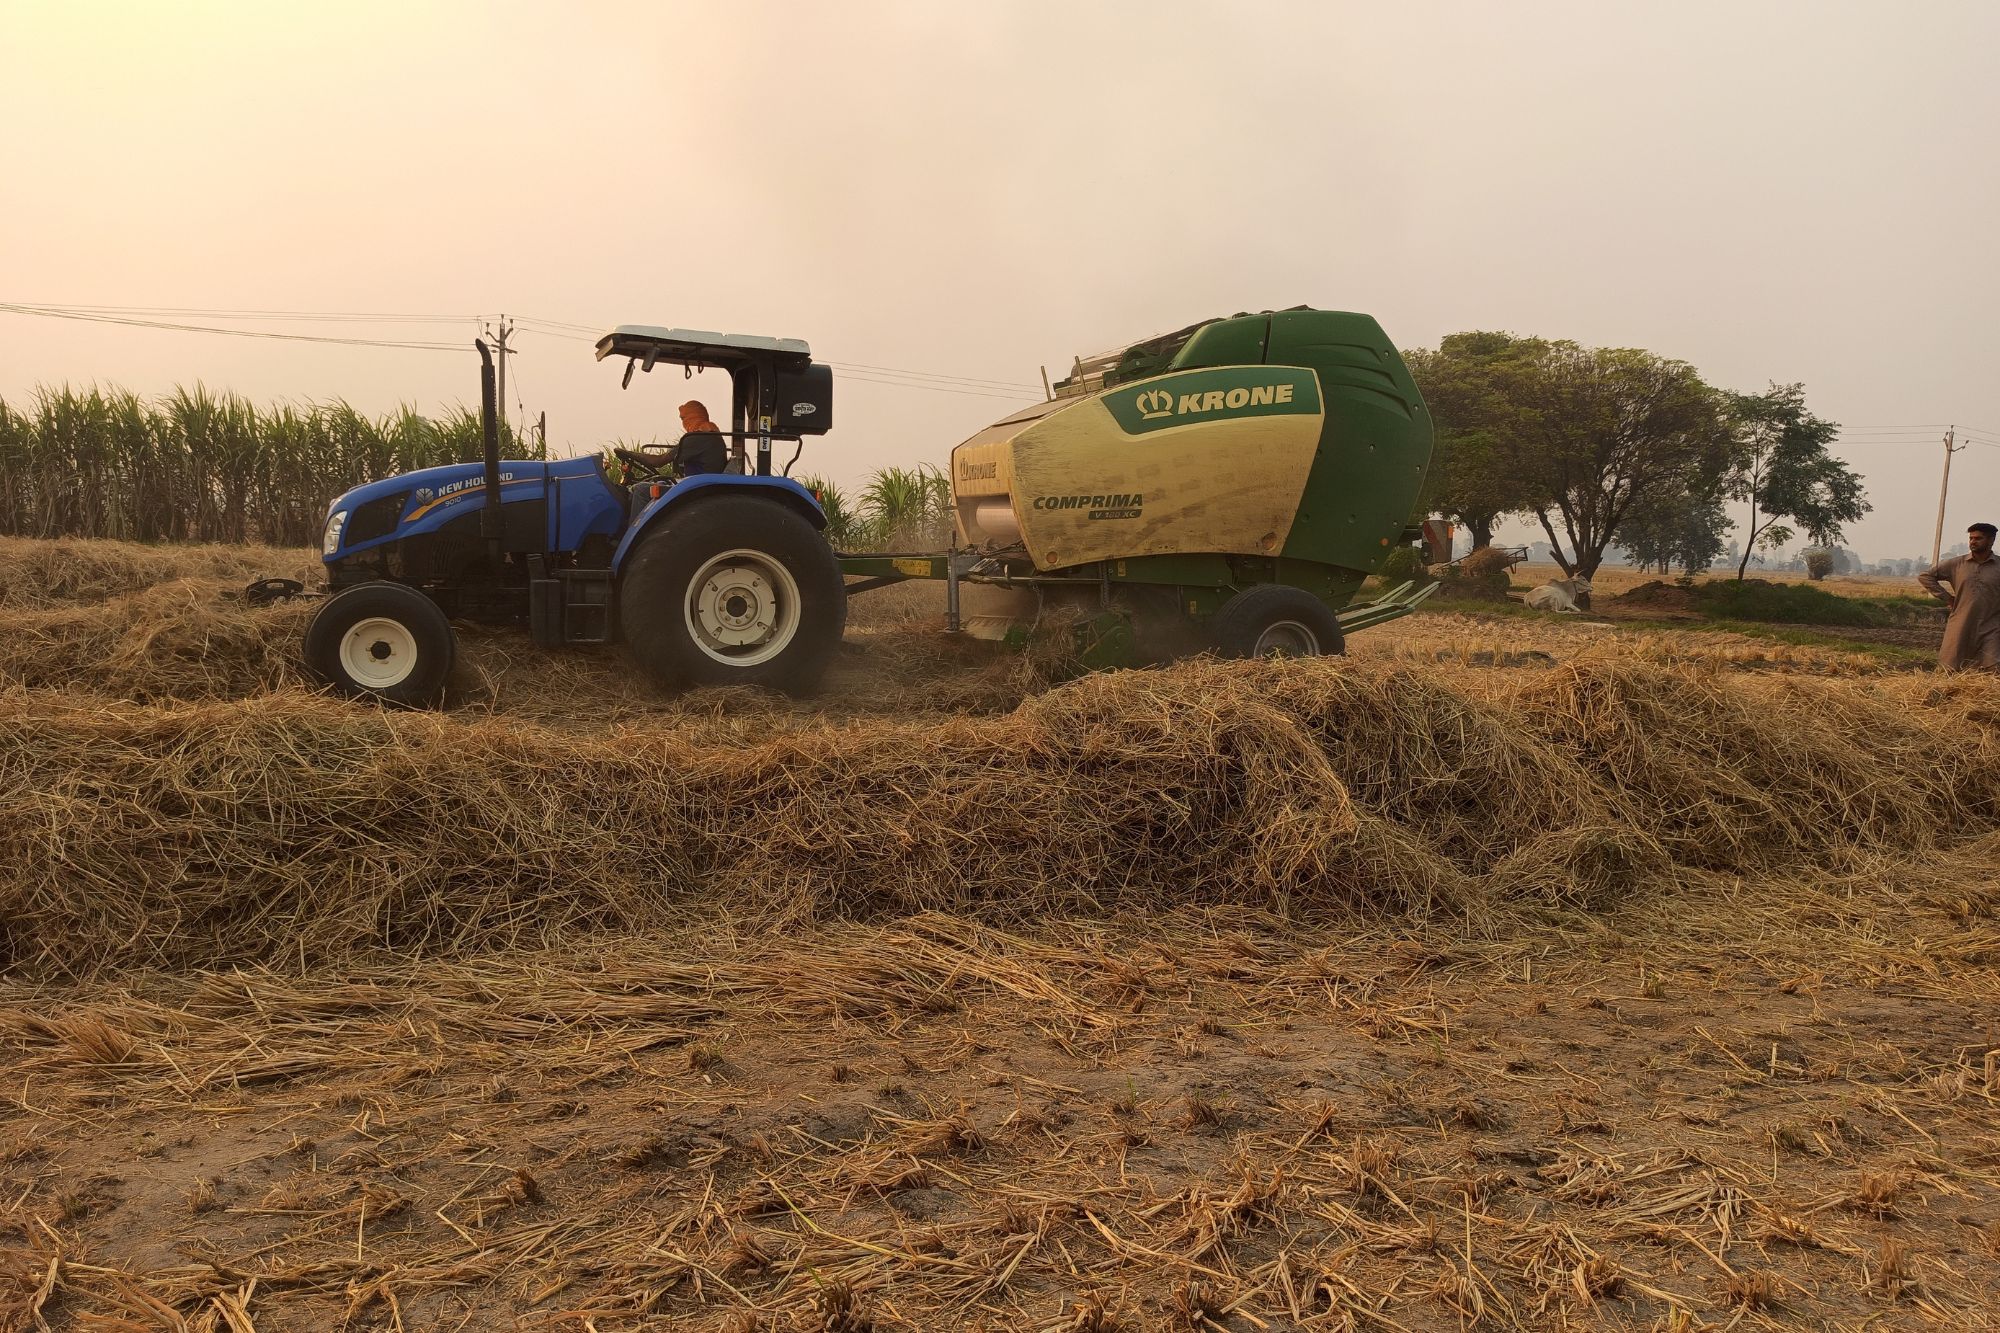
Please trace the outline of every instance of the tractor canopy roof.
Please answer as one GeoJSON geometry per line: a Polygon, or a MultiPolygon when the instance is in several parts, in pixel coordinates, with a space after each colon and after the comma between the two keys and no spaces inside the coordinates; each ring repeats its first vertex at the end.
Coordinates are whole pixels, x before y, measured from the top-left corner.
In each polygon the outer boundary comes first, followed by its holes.
{"type": "Polygon", "coordinates": [[[656,362],[732,370],[749,365],[767,365],[779,370],[799,371],[812,364],[809,346],[804,340],[637,325],[621,325],[601,337],[596,344],[597,360],[618,354],[640,360],[648,370],[656,362]]]}

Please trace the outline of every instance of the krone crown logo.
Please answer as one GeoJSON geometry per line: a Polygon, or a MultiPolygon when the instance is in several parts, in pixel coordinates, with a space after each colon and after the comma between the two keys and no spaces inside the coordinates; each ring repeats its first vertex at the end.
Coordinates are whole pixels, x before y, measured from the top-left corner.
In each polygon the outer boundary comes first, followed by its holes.
{"type": "Polygon", "coordinates": [[[1173,394],[1166,389],[1154,389],[1138,395],[1135,404],[1144,420],[1153,420],[1172,415],[1175,401],[1173,394]]]}

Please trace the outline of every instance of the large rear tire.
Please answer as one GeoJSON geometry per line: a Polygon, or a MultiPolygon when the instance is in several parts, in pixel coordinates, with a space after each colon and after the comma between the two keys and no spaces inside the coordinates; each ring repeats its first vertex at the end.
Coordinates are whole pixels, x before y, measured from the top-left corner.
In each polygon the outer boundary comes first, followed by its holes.
{"type": "Polygon", "coordinates": [[[1332,656],[1344,654],[1344,637],[1337,616],[1323,601],[1300,589],[1280,584],[1261,584],[1242,590],[1222,605],[1211,623],[1211,633],[1217,649],[1226,658],[1246,658],[1272,656],[1332,656]]]}
{"type": "Polygon", "coordinates": [[[443,694],[455,657],[455,639],[449,620],[431,599],[406,585],[384,581],[355,585],[332,596],[317,611],[305,634],[304,659],[311,673],[343,695],[414,707],[434,702],[443,694]]]}
{"type": "Polygon", "coordinates": [[[816,688],[841,638],[847,610],[844,581],[831,548],[809,521],[782,502],[749,494],[693,499],[664,517],[642,537],[621,575],[618,604],[623,634],[635,657],[654,678],[668,686],[747,684],[803,695],[816,688]]]}

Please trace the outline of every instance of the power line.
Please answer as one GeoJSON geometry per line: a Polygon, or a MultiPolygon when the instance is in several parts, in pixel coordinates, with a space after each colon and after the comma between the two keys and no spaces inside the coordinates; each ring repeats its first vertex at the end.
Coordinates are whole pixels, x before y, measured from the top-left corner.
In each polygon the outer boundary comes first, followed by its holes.
{"type": "Polygon", "coordinates": [[[1019,403],[1028,395],[1005,393],[896,380],[875,378],[862,374],[849,372],[848,377],[858,382],[888,387],[895,387],[961,395],[985,397],[1019,403]]]}
{"type": "MultiPolygon", "coordinates": [[[[960,385],[982,389],[1017,390],[1039,394],[1039,386],[1022,381],[1011,381],[860,363],[828,362],[833,368],[845,371],[866,371],[903,379],[960,385]]],[[[517,323],[529,326],[541,326],[539,330],[548,335],[595,343],[601,336],[593,326],[529,316],[517,316],[517,323]]]]}
{"type": "MultiPolygon", "coordinates": [[[[418,315],[387,312],[293,311],[156,306],[74,305],[65,306],[0,303],[0,312],[122,326],[288,341],[425,350],[462,350],[461,343],[294,333],[183,322],[188,319],[350,323],[478,323],[479,316],[418,315]]],[[[1039,393],[1038,385],[862,363],[829,363],[859,383],[1019,401],[1039,393]]],[[[591,326],[537,317],[520,317],[518,322],[529,327],[521,331],[595,344],[591,326]]]]}
{"type": "Polygon", "coordinates": [[[106,324],[228,336],[343,345],[462,352],[465,345],[454,342],[430,342],[282,333],[265,330],[242,329],[88,313],[76,310],[34,307],[0,302],[0,312],[106,324]]]}
{"type": "Polygon", "coordinates": [[[225,318],[244,318],[261,320],[321,322],[463,323],[477,321],[478,315],[420,315],[385,312],[342,312],[280,311],[256,309],[222,309],[162,306],[158,307],[98,305],[85,303],[20,303],[41,310],[58,310],[143,317],[173,316],[216,319],[225,318]]]}
{"type": "Polygon", "coordinates": [[[594,344],[599,336],[580,331],[574,331],[567,326],[559,326],[549,321],[545,321],[526,316],[514,316],[516,323],[527,331],[533,332],[547,336],[594,344]]]}
{"type": "Polygon", "coordinates": [[[598,326],[582,324],[531,316],[517,316],[519,322],[546,325],[555,328],[569,330],[597,337],[600,331],[598,326]]]}
{"type": "Polygon", "coordinates": [[[1040,385],[1013,381],[1003,381],[974,377],[905,370],[898,368],[869,365],[861,363],[829,363],[839,368],[885,372],[950,380],[999,388],[1040,390],[1040,385]]]}
{"type": "MultiPolygon", "coordinates": [[[[1040,388],[1022,383],[984,380],[925,372],[831,362],[831,366],[857,382],[977,396],[995,397],[1015,401],[1040,395],[1040,388]],[[1009,388],[1020,392],[1006,392],[1009,388]]],[[[595,344],[597,338],[536,325],[554,325],[556,321],[547,321],[523,316],[515,318],[525,332],[595,344]]]]}

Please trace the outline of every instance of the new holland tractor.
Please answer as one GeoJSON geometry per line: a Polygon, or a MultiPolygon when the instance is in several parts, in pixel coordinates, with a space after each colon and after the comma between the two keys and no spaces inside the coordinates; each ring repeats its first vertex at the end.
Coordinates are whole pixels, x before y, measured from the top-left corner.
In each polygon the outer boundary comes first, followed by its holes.
{"type": "Polygon", "coordinates": [[[440,698],[454,659],[453,619],[525,625],[544,648],[624,642],[645,672],[667,685],[753,684],[806,693],[818,683],[842,636],[848,596],[911,578],[944,581],[949,630],[1005,638],[1055,611],[1072,617],[1091,666],[1209,650],[1232,656],[1341,653],[1346,633],[1406,614],[1423,595],[1404,584],[1360,608],[1348,604],[1393,547],[1422,537],[1407,525],[1432,455],[1432,423],[1398,352],[1370,316],[1299,308],[1209,321],[1078,364],[1049,399],[978,432],[952,451],[953,550],[910,554],[838,554],[826,541],[823,509],[808,488],[773,470],[773,443],[795,445],[832,428],[832,373],[798,340],[623,325],[598,340],[597,358],[627,357],[623,382],[662,363],[729,374],[731,471],[680,478],[643,450],[535,463],[500,459],[491,354],[481,343],[484,460],[412,472],[349,490],[330,505],[322,540],[328,593],[306,633],[307,666],[340,692],[410,705],[440,698]],[[998,611],[962,616],[961,585],[985,585],[998,611]]]}

